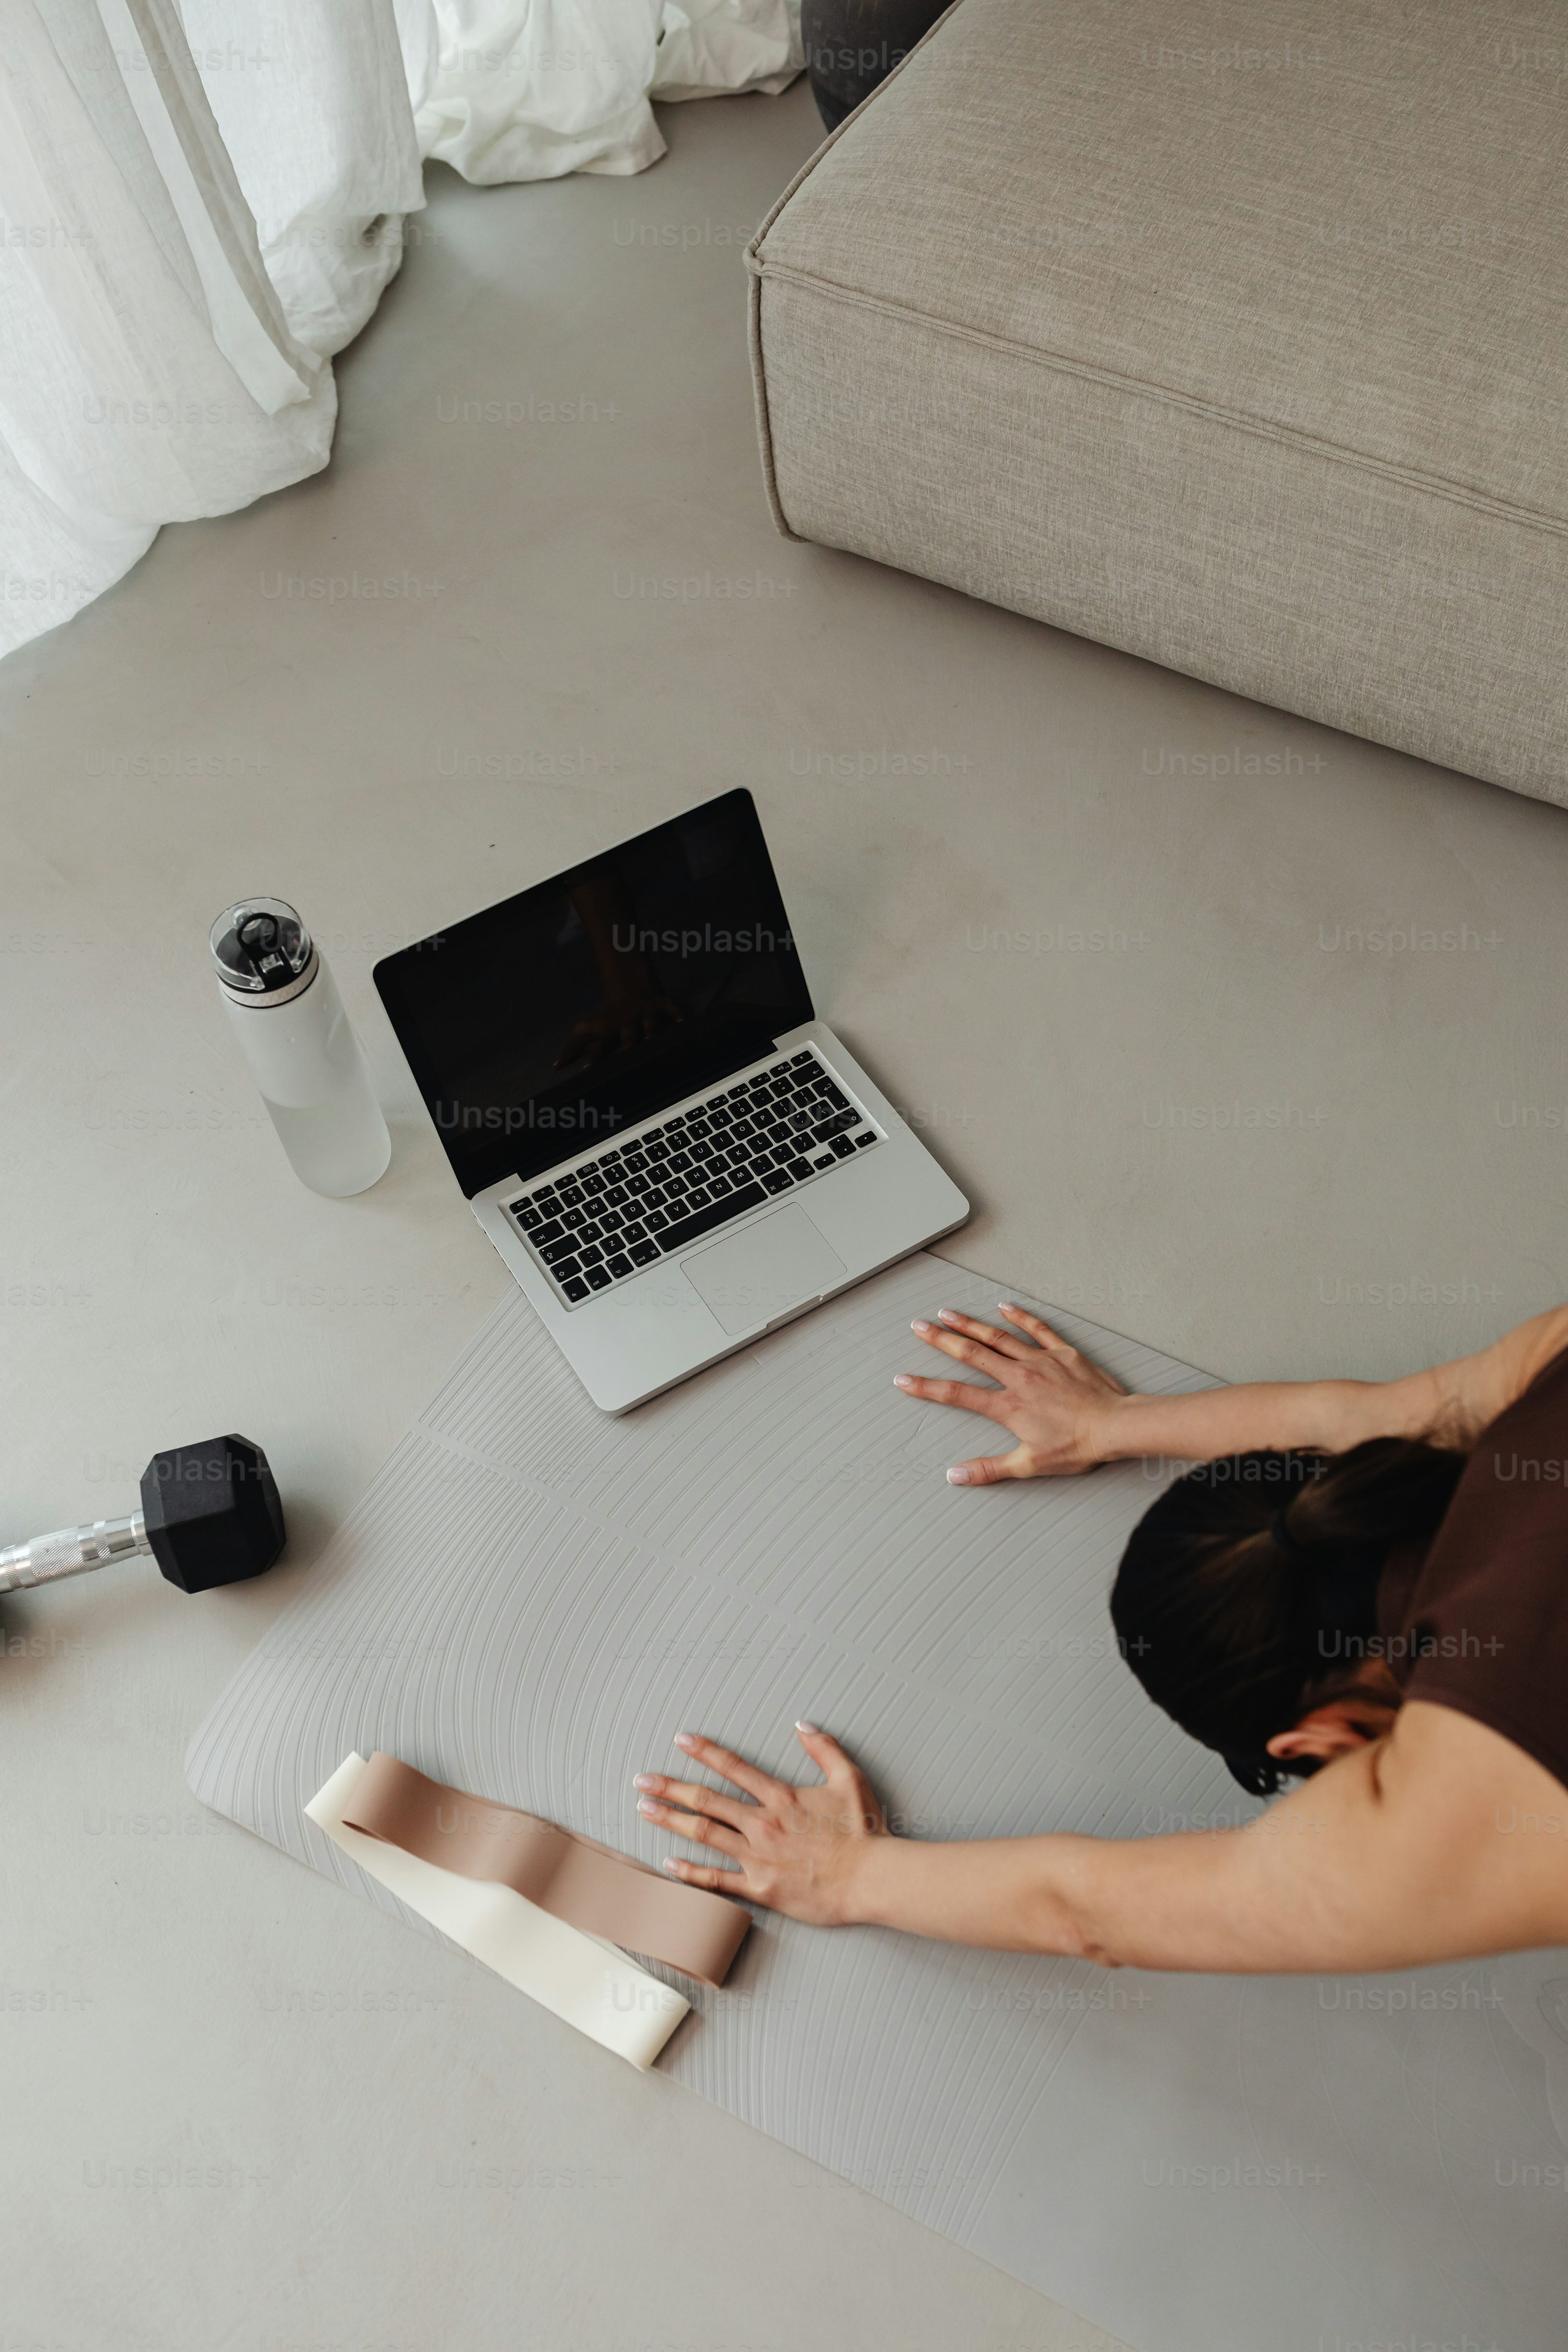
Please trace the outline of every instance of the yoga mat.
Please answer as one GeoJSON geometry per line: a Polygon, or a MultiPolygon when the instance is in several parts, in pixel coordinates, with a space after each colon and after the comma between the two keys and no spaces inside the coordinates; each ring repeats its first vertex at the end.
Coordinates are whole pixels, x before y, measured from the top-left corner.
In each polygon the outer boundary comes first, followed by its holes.
{"type": "MultiPolygon", "coordinates": [[[[671,1843],[637,1815],[633,1772],[677,1768],[676,1731],[703,1730],[788,1778],[812,1778],[792,1731],[803,1716],[840,1736],[871,1774],[898,1826],[912,1836],[1011,1835],[1052,1826],[1120,1836],[1242,1821],[1259,1808],[1145,1700],[1112,1642],[1104,1599],[1123,1539],[1170,1465],[1125,1464],[1082,1479],[950,1489],[945,1464],[1005,1444],[991,1423],[909,1401],[889,1384],[929,1357],[907,1324],[945,1304],[990,1316],[996,1287],[921,1255],[619,1421],[592,1407],[518,1293],[494,1312],[198,1734],[188,1764],[196,1796],[425,1933],[432,1932],[306,1821],[303,1808],[351,1751],[387,1750],[426,1773],[656,1864],[671,1843]]],[[[1560,2352],[1568,2277],[1568,1952],[1357,1979],[1173,1978],[935,1945],[874,1929],[810,1930],[761,1910],[719,1994],[645,1961],[693,2008],[658,2059],[660,2070],[1149,2352],[1560,2352]]],[[[1174,1393],[1208,1383],[1173,1360],[1056,1312],[1055,1325],[1132,1386],[1174,1393]]],[[[816,2172],[801,2168],[802,2228],[816,2172]]],[[[584,2045],[585,2095],[602,2055],[584,2045]]]]}

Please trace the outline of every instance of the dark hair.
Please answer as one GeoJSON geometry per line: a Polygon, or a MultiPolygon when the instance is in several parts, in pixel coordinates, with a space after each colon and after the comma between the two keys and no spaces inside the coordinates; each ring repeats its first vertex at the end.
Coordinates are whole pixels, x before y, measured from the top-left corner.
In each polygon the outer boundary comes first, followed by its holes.
{"type": "Polygon", "coordinates": [[[1259,1451],[1199,1465],[1168,1487],[1144,1514],[1126,1545],[1111,1597],[1111,1615],[1123,1654],[1151,1696],[1190,1735],[1223,1755],[1234,1776],[1254,1794],[1272,1794],[1285,1774],[1316,1770],[1315,1759],[1273,1759],[1267,1740],[1298,1723],[1311,1700],[1354,1683],[1354,1672],[1327,1664],[1376,1633],[1377,1586],[1390,1552],[1399,1544],[1428,1540],[1442,1520],[1464,1467],[1465,1456],[1419,1442],[1384,1436],[1341,1454],[1259,1451]]]}

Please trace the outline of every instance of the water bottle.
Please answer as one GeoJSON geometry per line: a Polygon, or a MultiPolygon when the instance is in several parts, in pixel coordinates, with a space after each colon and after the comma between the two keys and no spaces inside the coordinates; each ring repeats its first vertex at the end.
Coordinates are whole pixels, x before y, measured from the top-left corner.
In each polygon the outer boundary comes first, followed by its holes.
{"type": "Polygon", "coordinates": [[[225,1007],[288,1158],[304,1184],[331,1199],[353,1195],[374,1185],[389,1165],[392,1141],[358,1041],[330,971],[295,908],[278,899],[253,897],[228,908],[213,924],[209,942],[225,1007]]]}

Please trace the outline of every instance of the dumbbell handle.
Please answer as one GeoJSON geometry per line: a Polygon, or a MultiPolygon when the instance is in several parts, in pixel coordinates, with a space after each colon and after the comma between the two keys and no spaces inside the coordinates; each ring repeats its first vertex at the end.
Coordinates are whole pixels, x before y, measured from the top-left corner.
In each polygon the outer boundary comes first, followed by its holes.
{"type": "Polygon", "coordinates": [[[151,1552],[143,1512],[140,1509],[123,1517],[98,1521],[38,1536],[26,1543],[0,1549],[0,1594],[83,1573],[121,1559],[151,1552]]]}

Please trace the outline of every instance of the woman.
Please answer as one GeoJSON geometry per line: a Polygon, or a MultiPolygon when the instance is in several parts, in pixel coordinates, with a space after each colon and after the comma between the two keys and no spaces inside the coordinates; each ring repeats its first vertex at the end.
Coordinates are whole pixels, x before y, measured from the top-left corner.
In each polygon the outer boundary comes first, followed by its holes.
{"type": "Polygon", "coordinates": [[[676,1745],[742,1793],[639,1774],[642,1814],[723,1860],[665,1864],[689,1884],[737,1894],[816,1925],[874,1923],[956,1943],[1088,1958],[1110,1967],[1258,1972],[1385,1969],[1568,1941],[1568,1307],[1534,1318],[1479,1354],[1386,1384],[1342,1381],[1246,1386],[1178,1397],[1131,1396],[1026,1309],[1004,1305],[1005,1330],[946,1310],[915,1333],[996,1385],[900,1377],[908,1394],[989,1414],[1016,1439],[1012,1452],[950,1470],[954,1484],[1079,1473],[1113,1459],[1167,1457],[1201,1465],[1162,1493],[1127,1544],[1110,1604],[1124,1655],[1153,1698],[1260,1794],[1291,1776],[1309,1781],[1246,1827],[1121,1842],[1064,1834],[948,1844],[891,1836],[871,1786],[834,1738],[807,1723],[796,1731],[823,1783],[796,1789],[706,1738],[682,1734],[676,1745]]]}

